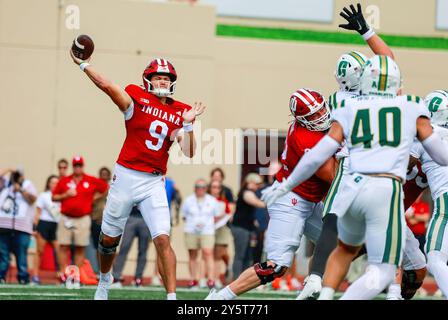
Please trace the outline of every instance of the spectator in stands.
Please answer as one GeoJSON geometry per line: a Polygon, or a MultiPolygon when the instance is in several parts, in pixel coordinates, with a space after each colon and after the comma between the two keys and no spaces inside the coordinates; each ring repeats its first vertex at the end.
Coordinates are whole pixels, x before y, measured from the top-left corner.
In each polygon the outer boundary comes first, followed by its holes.
{"type": "Polygon", "coordinates": [[[58,225],[57,234],[57,239],[60,246],[60,250],[58,254],[61,271],[61,281],[65,283],[66,279],[65,271],[68,263],[68,254],[73,240],[75,248],[74,261],[79,270],[81,283],[86,284],[97,284],[97,279],[85,274],[82,267],[85,259],[85,249],[90,240],[90,234],[91,220],[90,215],[92,211],[93,202],[95,195],[100,196],[104,196],[108,189],[108,184],[104,181],[95,177],[85,174],[84,169],[84,162],[83,158],[79,156],[75,156],[72,161],[73,171],[71,175],[61,178],[53,191],[52,201],[61,201],[61,218],[58,225]]]}
{"type": "MultiPolygon", "coordinates": [[[[106,193],[96,193],[94,197],[93,207],[91,217],[92,221],[91,228],[91,240],[96,251],[98,248],[98,242],[99,236],[101,229],[101,225],[103,213],[104,208],[106,204],[106,193]]],[[[111,170],[106,167],[102,167],[99,171],[99,179],[103,180],[107,184],[109,185],[111,178],[111,170]]]]}
{"type": "Polygon", "coordinates": [[[14,254],[18,271],[17,275],[17,279],[20,284],[29,284],[29,278],[27,256],[27,252],[33,230],[33,220],[35,212],[33,205],[36,200],[37,192],[32,182],[25,178],[22,170],[6,169],[0,171],[0,177],[6,177],[7,186],[0,192],[0,283],[5,283],[10,261],[10,253],[14,254]]]}
{"type": "Polygon", "coordinates": [[[34,262],[34,275],[32,278],[32,282],[36,284],[40,284],[39,270],[41,263],[41,259],[46,243],[50,243],[56,253],[59,251],[59,246],[56,237],[56,232],[58,223],[60,216],[60,202],[52,202],[52,195],[51,190],[53,190],[60,179],[55,175],[50,175],[47,179],[45,186],[45,191],[38,196],[36,203],[36,212],[33,225],[34,225],[36,242],[36,252],[34,262]]]}
{"type": "Polygon", "coordinates": [[[207,284],[210,288],[214,286],[214,264],[213,253],[215,237],[215,217],[222,213],[218,201],[212,196],[207,193],[207,182],[203,179],[198,179],[195,183],[194,190],[194,194],[188,197],[184,202],[181,210],[185,223],[185,241],[189,254],[189,267],[191,276],[191,280],[189,284],[190,288],[197,288],[199,284],[200,267],[198,259],[199,251],[201,253],[206,265],[206,273],[208,276],[207,284]]]}
{"type": "Polygon", "coordinates": [[[253,259],[251,253],[251,248],[250,244],[252,235],[255,230],[255,208],[266,208],[265,203],[256,196],[256,192],[260,187],[263,181],[259,174],[255,173],[249,173],[245,178],[241,190],[239,191],[236,206],[236,210],[231,225],[231,229],[234,240],[235,253],[233,265],[233,278],[236,279],[240,275],[242,271],[249,267],[252,263],[253,259]]]}
{"type": "Polygon", "coordinates": [[[124,267],[126,259],[134,239],[137,238],[138,242],[138,249],[137,262],[134,281],[135,286],[140,287],[142,284],[143,274],[147,261],[147,252],[151,236],[150,232],[140,212],[136,206],[134,206],[126,223],[121,242],[118,255],[113,266],[113,275],[115,284],[114,287],[121,287],[123,281],[122,276],[122,271],[124,267]]]}
{"type": "Polygon", "coordinates": [[[419,243],[420,250],[425,253],[424,246],[426,239],[426,228],[431,216],[429,203],[423,200],[421,194],[408,210],[405,212],[406,222],[410,229],[414,234],[419,243]]]}
{"type": "Polygon", "coordinates": [[[230,257],[228,251],[228,247],[233,239],[228,223],[233,213],[228,201],[225,197],[222,185],[219,181],[212,181],[209,186],[208,193],[217,199],[221,208],[220,209],[220,214],[216,217],[215,230],[214,263],[215,261],[215,287],[219,289],[223,286],[221,279],[221,261],[224,262],[226,272],[224,276],[228,276],[228,271],[230,263],[230,257]]]}
{"type": "Polygon", "coordinates": [[[216,181],[220,182],[224,191],[225,198],[226,198],[232,208],[232,210],[234,210],[235,204],[235,202],[232,191],[228,186],[224,185],[223,180],[224,182],[225,176],[224,172],[221,168],[217,167],[212,170],[210,174],[211,182],[216,181]]]}
{"type": "Polygon", "coordinates": [[[68,168],[69,164],[67,160],[64,158],[63,158],[59,160],[57,164],[58,170],[58,174],[59,178],[67,176],[68,172],[68,168]]]}

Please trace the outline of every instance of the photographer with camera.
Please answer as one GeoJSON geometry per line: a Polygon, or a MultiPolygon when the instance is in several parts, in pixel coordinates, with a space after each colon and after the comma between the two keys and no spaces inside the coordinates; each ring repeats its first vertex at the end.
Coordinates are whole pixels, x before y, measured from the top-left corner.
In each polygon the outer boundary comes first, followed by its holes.
{"type": "Polygon", "coordinates": [[[27,256],[27,252],[33,230],[33,220],[35,212],[33,206],[36,199],[37,192],[35,187],[32,182],[24,177],[23,171],[12,169],[0,170],[0,177],[5,180],[7,186],[0,193],[0,283],[5,283],[10,261],[10,252],[15,255],[18,272],[17,277],[19,284],[29,284],[29,279],[27,256]]]}

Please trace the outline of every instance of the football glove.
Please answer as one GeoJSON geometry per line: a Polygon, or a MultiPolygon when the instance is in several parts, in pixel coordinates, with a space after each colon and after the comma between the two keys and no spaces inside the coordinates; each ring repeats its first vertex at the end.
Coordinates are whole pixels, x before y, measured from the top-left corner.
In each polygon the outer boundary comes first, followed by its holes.
{"type": "Polygon", "coordinates": [[[340,16],[347,20],[348,24],[340,24],[339,27],[345,29],[350,30],[354,30],[363,35],[368,32],[370,28],[366,22],[362,12],[361,5],[359,2],[357,5],[357,11],[353,5],[350,5],[351,11],[344,6],[343,11],[340,12],[340,16]]]}
{"type": "Polygon", "coordinates": [[[287,186],[285,178],[282,183],[274,185],[271,186],[262,191],[262,195],[261,200],[265,202],[266,206],[268,207],[273,204],[276,200],[284,195],[290,191],[290,190],[287,186]]]}

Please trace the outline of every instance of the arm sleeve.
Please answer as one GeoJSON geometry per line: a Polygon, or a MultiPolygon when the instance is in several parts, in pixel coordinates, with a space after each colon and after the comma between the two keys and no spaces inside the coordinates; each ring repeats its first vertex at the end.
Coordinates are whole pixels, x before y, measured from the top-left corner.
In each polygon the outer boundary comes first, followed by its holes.
{"type": "Polygon", "coordinates": [[[134,103],[132,99],[132,96],[131,99],[131,103],[127,109],[123,114],[124,114],[125,121],[127,121],[131,119],[133,115],[134,109],[134,103]]]}
{"type": "Polygon", "coordinates": [[[441,166],[448,166],[448,144],[440,138],[440,137],[437,133],[433,132],[434,133],[421,142],[422,145],[425,150],[434,161],[441,166]]]}
{"type": "Polygon", "coordinates": [[[422,155],[424,150],[420,142],[416,141],[415,140],[411,148],[410,153],[411,156],[417,159],[420,159],[421,155],[422,155]]]}
{"type": "Polygon", "coordinates": [[[40,195],[39,196],[36,201],[36,207],[40,208],[41,209],[45,208],[44,207],[44,200],[42,194],[40,195]]]}
{"type": "Polygon", "coordinates": [[[300,161],[296,166],[286,181],[286,186],[288,190],[292,190],[295,187],[311,177],[330,157],[336,153],[340,146],[338,142],[329,136],[327,135],[322,138],[318,144],[313,148],[310,151],[306,152],[300,161]]]}

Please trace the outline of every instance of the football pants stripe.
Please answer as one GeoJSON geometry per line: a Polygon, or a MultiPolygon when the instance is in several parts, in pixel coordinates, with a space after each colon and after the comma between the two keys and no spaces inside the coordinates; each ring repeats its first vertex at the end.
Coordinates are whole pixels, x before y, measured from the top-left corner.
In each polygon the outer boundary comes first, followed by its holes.
{"type": "Polygon", "coordinates": [[[338,191],[339,185],[343,175],[343,166],[345,158],[343,158],[339,161],[339,165],[337,170],[336,175],[332,182],[327,196],[324,202],[324,207],[322,215],[323,218],[327,213],[330,213],[333,202],[336,195],[338,191]]]}
{"type": "Polygon", "coordinates": [[[392,179],[392,185],[393,187],[390,206],[389,218],[386,236],[385,248],[382,262],[385,263],[396,264],[397,266],[400,260],[401,248],[401,222],[400,207],[401,189],[399,184],[397,180],[392,179]]]}

